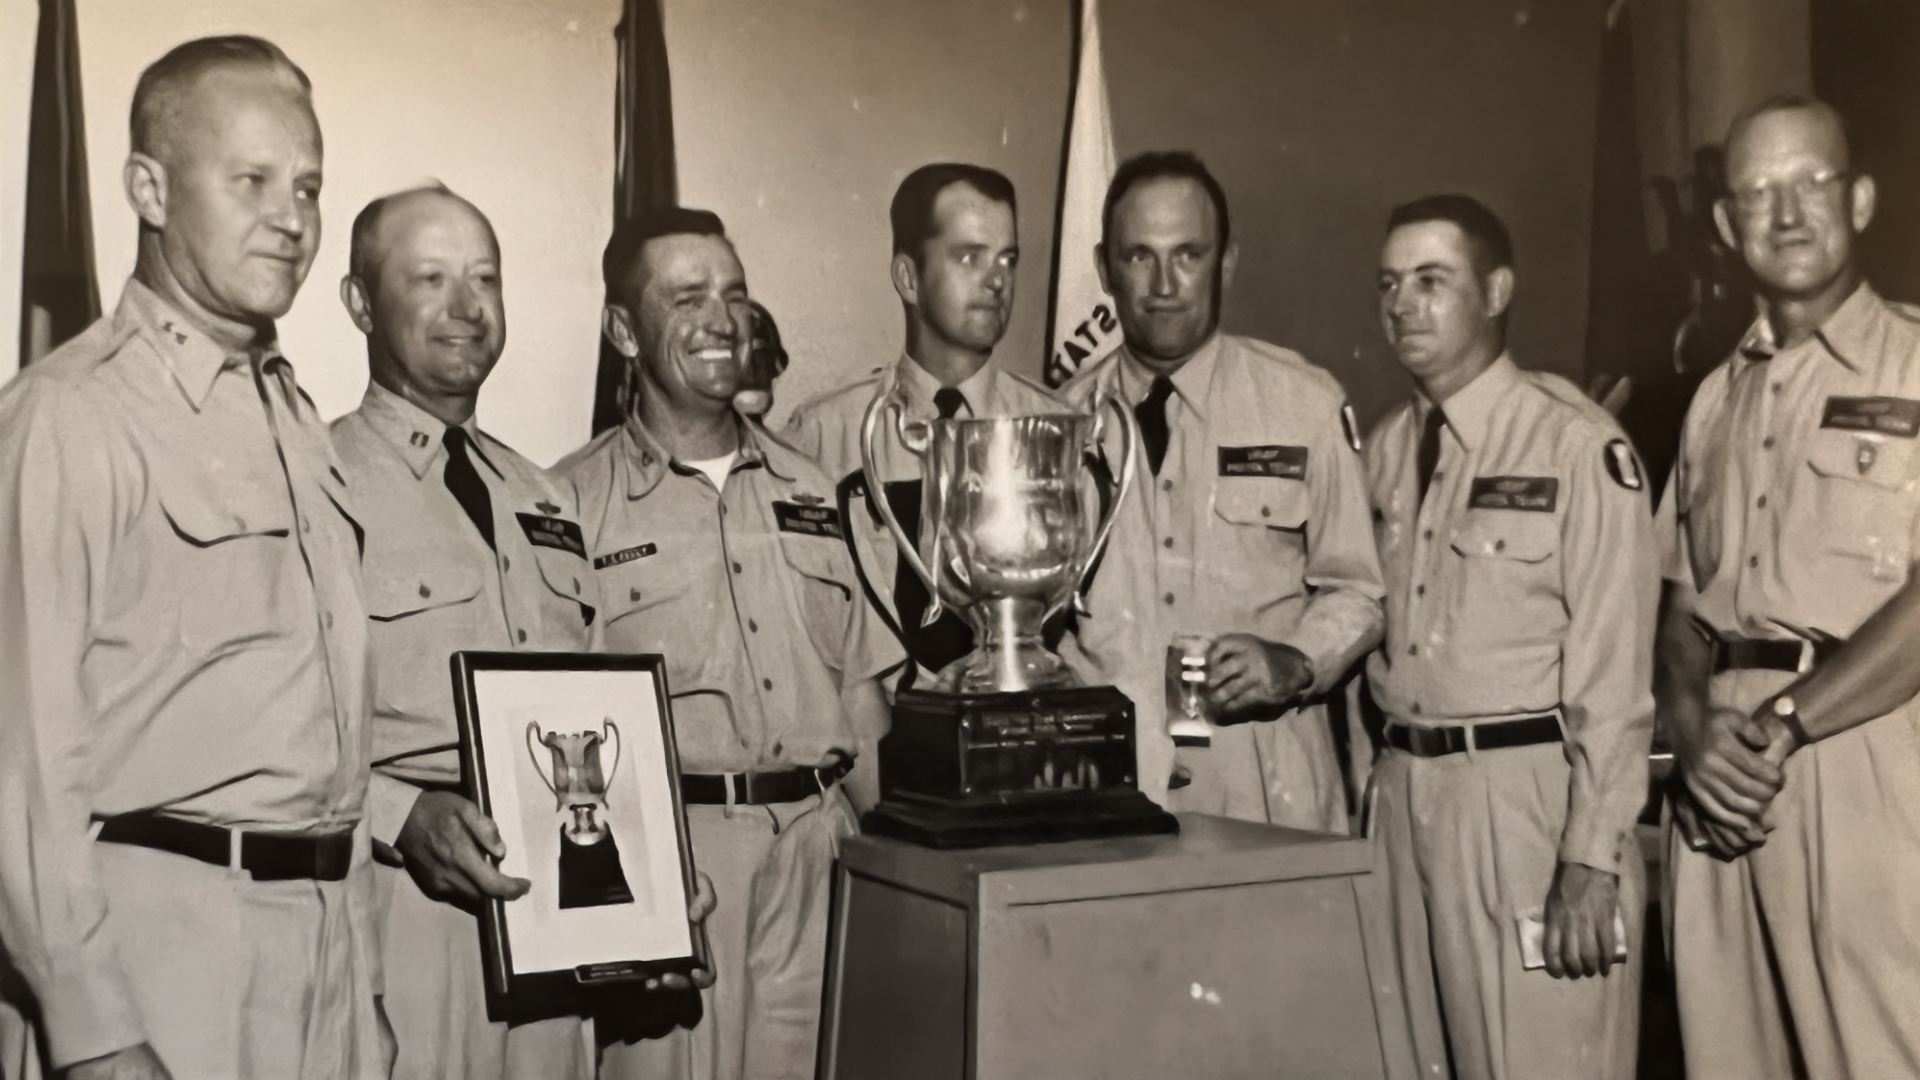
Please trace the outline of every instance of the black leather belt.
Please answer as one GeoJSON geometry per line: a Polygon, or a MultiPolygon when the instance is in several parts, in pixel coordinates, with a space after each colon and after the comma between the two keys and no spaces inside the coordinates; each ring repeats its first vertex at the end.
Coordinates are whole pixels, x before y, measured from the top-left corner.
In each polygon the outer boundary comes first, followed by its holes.
{"type": "Polygon", "coordinates": [[[821,794],[845,777],[854,764],[852,758],[843,754],[830,766],[800,768],[769,772],[748,772],[717,774],[682,774],[680,780],[683,803],[709,805],[763,805],[796,802],[816,794],[821,794]]]}
{"type": "MultiPolygon", "coordinates": [[[[305,880],[338,881],[346,878],[352,850],[351,830],[321,835],[297,835],[239,831],[239,865],[257,881],[305,880]]],[[[234,830],[150,813],[132,813],[105,819],[96,837],[98,841],[145,847],[180,855],[218,866],[231,865],[234,830]]]]}
{"type": "Polygon", "coordinates": [[[1713,651],[1712,672],[1718,674],[1732,670],[1759,669],[1789,672],[1801,671],[1803,658],[1809,645],[1811,649],[1810,666],[1824,661],[1843,643],[1843,639],[1812,641],[1803,639],[1771,640],[1724,637],[1708,632],[1713,651]]]}
{"type": "Polygon", "coordinates": [[[1175,747],[1184,747],[1205,748],[1210,747],[1211,743],[1210,735],[1175,734],[1170,737],[1175,747]]]}
{"type": "Polygon", "coordinates": [[[1433,758],[1467,751],[1469,747],[1481,751],[1529,746],[1562,741],[1559,719],[1552,714],[1466,726],[1458,725],[1415,726],[1392,721],[1386,728],[1386,741],[1390,746],[1418,757],[1433,758]]]}

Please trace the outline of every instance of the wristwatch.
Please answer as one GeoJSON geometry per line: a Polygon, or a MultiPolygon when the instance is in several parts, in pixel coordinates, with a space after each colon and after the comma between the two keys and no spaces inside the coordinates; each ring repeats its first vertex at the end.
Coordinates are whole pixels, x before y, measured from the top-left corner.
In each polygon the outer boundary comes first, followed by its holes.
{"type": "Polygon", "coordinates": [[[1790,694],[1782,693],[1771,702],[1771,712],[1788,730],[1802,747],[1809,744],[1810,740],[1797,710],[1796,704],[1790,694]]]}

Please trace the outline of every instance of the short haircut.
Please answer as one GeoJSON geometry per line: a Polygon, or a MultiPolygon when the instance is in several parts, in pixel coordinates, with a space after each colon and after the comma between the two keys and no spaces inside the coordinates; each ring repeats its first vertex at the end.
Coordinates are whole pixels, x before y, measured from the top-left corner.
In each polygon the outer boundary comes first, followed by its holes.
{"type": "Polygon", "coordinates": [[[727,239],[724,224],[717,214],[710,211],[673,206],[647,212],[617,224],[603,251],[602,274],[607,300],[622,300],[647,242],[672,235],[701,235],[727,239]]]}
{"type": "Polygon", "coordinates": [[[901,182],[892,200],[889,213],[894,254],[907,254],[918,266],[924,256],[925,246],[938,232],[935,210],[939,195],[954,184],[965,184],[992,201],[1004,204],[1017,213],[1015,189],[1011,181],[1002,173],[987,167],[962,163],[935,163],[918,167],[901,182]]]}
{"type": "Polygon", "coordinates": [[[175,118],[181,97],[206,73],[221,66],[254,66],[276,70],[291,78],[303,97],[311,97],[311,82],[305,73],[277,46],[264,39],[246,34],[197,38],[176,46],[142,71],[135,88],[130,115],[131,149],[140,153],[153,155],[160,145],[166,125],[175,118]]]}
{"type": "Polygon", "coordinates": [[[368,203],[356,216],[351,227],[349,259],[349,274],[371,287],[376,279],[378,266],[376,238],[384,216],[397,203],[411,197],[423,194],[435,194],[455,200],[470,209],[485,225],[498,253],[499,244],[490,221],[478,207],[436,179],[421,185],[381,196],[368,203]]]}
{"type": "Polygon", "coordinates": [[[1508,228],[1498,215],[1479,200],[1465,194],[1441,194],[1423,197],[1397,206],[1388,215],[1386,231],[1389,235],[1399,227],[1429,222],[1446,222],[1457,226],[1467,239],[1475,271],[1482,278],[1500,268],[1512,268],[1514,264],[1513,246],[1508,228]]]}
{"type": "Polygon", "coordinates": [[[1136,185],[1155,179],[1188,179],[1200,185],[1213,204],[1217,220],[1217,247],[1223,253],[1231,239],[1230,220],[1227,199],[1223,188],[1199,157],[1190,151],[1150,151],[1130,157],[1117,168],[1109,185],[1102,211],[1101,240],[1103,247],[1111,236],[1114,212],[1119,201],[1136,185]]]}
{"type": "Polygon", "coordinates": [[[1776,94],[1767,97],[1741,111],[1730,123],[1722,147],[1723,152],[1730,149],[1735,139],[1747,126],[1760,117],[1777,112],[1808,110],[1823,113],[1831,117],[1840,131],[1843,146],[1851,159],[1851,140],[1845,115],[1831,103],[1807,94],[1776,94]]]}

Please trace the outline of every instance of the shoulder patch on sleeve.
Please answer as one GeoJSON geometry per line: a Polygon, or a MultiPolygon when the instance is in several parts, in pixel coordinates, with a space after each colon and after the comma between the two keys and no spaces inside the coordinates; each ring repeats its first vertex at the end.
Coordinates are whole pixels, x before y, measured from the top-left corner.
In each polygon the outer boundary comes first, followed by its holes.
{"type": "Polygon", "coordinates": [[[1351,449],[1357,453],[1363,451],[1363,444],[1360,434],[1356,416],[1350,404],[1343,404],[1340,409],[1340,417],[1346,440],[1351,449]]]}
{"type": "Polygon", "coordinates": [[[1644,487],[1641,470],[1635,453],[1625,440],[1616,438],[1609,441],[1604,447],[1603,458],[1608,474],[1620,487],[1633,491],[1641,491],[1644,487]]]}

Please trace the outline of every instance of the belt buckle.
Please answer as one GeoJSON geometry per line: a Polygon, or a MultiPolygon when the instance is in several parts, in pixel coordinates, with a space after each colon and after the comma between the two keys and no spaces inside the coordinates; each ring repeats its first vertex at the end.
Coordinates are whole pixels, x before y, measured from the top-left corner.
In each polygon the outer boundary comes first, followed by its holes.
{"type": "Polygon", "coordinates": [[[314,878],[318,881],[345,880],[351,859],[352,847],[351,841],[345,844],[338,843],[338,837],[326,837],[316,841],[314,845],[314,878]]]}

